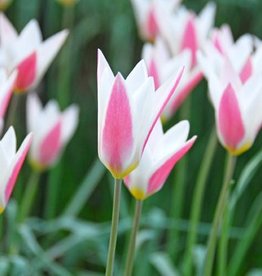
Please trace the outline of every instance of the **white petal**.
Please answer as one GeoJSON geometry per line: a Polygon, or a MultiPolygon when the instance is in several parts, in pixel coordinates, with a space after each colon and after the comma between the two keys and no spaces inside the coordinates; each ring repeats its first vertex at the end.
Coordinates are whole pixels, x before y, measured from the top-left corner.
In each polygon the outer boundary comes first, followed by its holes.
{"type": "Polygon", "coordinates": [[[135,90],[139,88],[147,78],[148,77],[146,65],[144,60],[141,60],[134,68],[130,73],[126,79],[126,84],[129,94],[132,94],[135,90]]]}
{"type": "Polygon", "coordinates": [[[1,141],[2,148],[8,162],[11,162],[12,158],[15,156],[16,150],[16,137],[15,132],[13,127],[11,126],[5,134],[1,141]]]}
{"type": "Polygon", "coordinates": [[[39,117],[42,109],[42,105],[39,98],[36,94],[35,92],[28,95],[26,108],[27,116],[27,128],[28,132],[34,131],[37,127],[39,117]]]}
{"type": "Polygon", "coordinates": [[[17,35],[17,33],[15,29],[11,23],[5,15],[4,13],[0,13],[0,39],[2,47],[4,46],[5,47],[9,44],[16,39],[17,35]]]}
{"type": "Polygon", "coordinates": [[[34,84],[34,86],[38,84],[38,83],[41,79],[50,65],[53,60],[64,43],[69,33],[68,30],[63,30],[47,39],[42,43],[37,51],[37,76],[36,81],[34,84]]]}
{"type": "Polygon", "coordinates": [[[62,143],[66,143],[72,136],[75,131],[78,124],[79,109],[76,105],[72,105],[66,109],[63,113],[62,118],[63,118],[62,129],[62,143]]]}
{"type": "Polygon", "coordinates": [[[24,28],[20,34],[17,41],[17,45],[14,46],[17,48],[15,48],[17,55],[16,61],[17,63],[24,59],[25,57],[35,51],[40,44],[42,40],[42,37],[40,29],[37,21],[35,20],[31,20],[24,28]]]}

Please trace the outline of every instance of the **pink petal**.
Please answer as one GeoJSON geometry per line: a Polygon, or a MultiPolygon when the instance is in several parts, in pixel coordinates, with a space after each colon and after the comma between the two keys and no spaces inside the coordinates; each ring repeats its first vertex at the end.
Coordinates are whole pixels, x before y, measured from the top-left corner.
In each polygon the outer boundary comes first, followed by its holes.
{"type": "Polygon", "coordinates": [[[219,38],[219,33],[220,32],[216,31],[213,38],[213,43],[216,49],[223,55],[224,53],[223,47],[219,38]]]}
{"type": "Polygon", "coordinates": [[[252,62],[251,58],[249,57],[243,67],[240,73],[240,78],[243,84],[249,79],[252,74],[253,69],[252,62]]]}
{"type": "Polygon", "coordinates": [[[45,166],[47,165],[51,165],[57,158],[60,152],[62,145],[61,141],[61,137],[62,125],[61,120],[59,120],[46,136],[40,145],[39,150],[39,163],[45,166]]]}
{"type": "Polygon", "coordinates": [[[155,89],[158,89],[160,85],[160,83],[159,72],[158,72],[156,64],[152,58],[151,61],[149,65],[148,71],[148,75],[153,77],[154,81],[155,89]]]}
{"type": "Polygon", "coordinates": [[[111,171],[117,174],[121,174],[123,167],[123,163],[129,156],[132,150],[133,143],[132,122],[132,118],[129,101],[123,79],[121,75],[118,73],[113,84],[112,91],[107,108],[103,132],[102,139],[102,151],[105,155],[111,171]]]}
{"type": "Polygon", "coordinates": [[[243,123],[239,106],[233,87],[229,84],[226,88],[222,96],[219,107],[218,114],[218,125],[219,129],[224,141],[225,145],[230,149],[236,149],[237,145],[241,141],[245,134],[244,124],[243,123]]]}
{"type": "MultiPolygon", "coordinates": [[[[146,138],[143,146],[143,150],[144,152],[145,147],[153,129],[158,120],[167,104],[174,93],[181,79],[183,74],[184,68],[179,72],[178,76],[175,81],[174,84],[171,89],[166,99],[156,115],[155,120],[154,120],[146,138]]],[[[158,93],[158,91],[155,92],[158,93]]]]}
{"type": "Polygon", "coordinates": [[[154,9],[152,6],[148,13],[146,24],[147,30],[149,36],[149,40],[154,40],[158,32],[158,28],[155,14],[154,9]]]}
{"type": "Polygon", "coordinates": [[[171,109],[174,114],[176,111],[184,101],[187,97],[203,78],[203,73],[201,72],[199,72],[191,78],[181,89],[177,95],[177,97],[175,98],[171,104],[171,109]]]}
{"type": "Polygon", "coordinates": [[[191,15],[185,27],[184,33],[181,45],[181,51],[183,51],[185,49],[190,49],[191,51],[192,58],[191,62],[191,66],[194,67],[196,63],[196,53],[198,49],[198,44],[197,37],[196,28],[193,15],[192,17],[191,15]]]}
{"type": "Polygon", "coordinates": [[[26,156],[30,147],[32,139],[32,135],[30,133],[25,140],[23,144],[19,150],[19,152],[21,148],[21,154],[17,153],[18,154],[19,154],[12,172],[7,184],[5,192],[5,203],[7,203],[10,197],[16,181],[18,175],[21,169],[24,162],[26,156]]]}
{"type": "Polygon", "coordinates": [[[26,90],[32,85],[35,80],[36,76],[37,57],[36,52],[34,52],[28,56],[17,66],[18,72],[18,76],[17,76],[15,88],[17,92],[21,92],[26,90]]]}
{"type": "Polygon", "coordinates": [[[149,180],[149,184],[147,188],[147,194],[152,194],[156,192],[161,189],[170,173],[173,168],[178,161],[187,153],[194,143],[197,137],[193,137],[183,145],[183,147],[178,151],[177,151],[156,170],[150,178],[149,180]]]}

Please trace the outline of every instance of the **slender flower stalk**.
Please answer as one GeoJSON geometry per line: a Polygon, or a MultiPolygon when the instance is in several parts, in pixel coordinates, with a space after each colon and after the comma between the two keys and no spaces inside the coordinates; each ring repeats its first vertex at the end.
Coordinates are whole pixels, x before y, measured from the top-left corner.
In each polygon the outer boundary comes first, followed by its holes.
{"type": "Polygon", "coordinates": [[[21,222],[23,222],[28,215],[30,214],[36,193],[37,192],[38,184],[40,177],[40,172],[35,170],[32,170],[31,175],[27,184],[26,185],[25,193],[23,197],[23,199],[21,205],[19,220],[21,222]]]}
{"type": "Polygon", "coordinates": [[[192,271],[193,251],[196,241],[197,237],[197,232],[200,215],[201,210],[202,206],[202,200],[204,192],[205,186],[212,162],[213,157],[216,149],[217,143],[216,129],[213,129],[210,135],[206,150],[200,166],[200,170],[198,175],[195,189],[193,193],[193,198],[190,217],[190,230],[188,235],[187,240],[186,250],[183,263],[184,275],[187,276],[192,275],[192,271]]]}
{"type": "Polygon", "coordinates": [[[229,193],[229,188],[233,174],[235,166],[236,161],[236,157],[228,153],[227,159],[223,184],[219,197],[218,203],[216,208],[214,220],[213,222],[211,232],[208,241],[207,251],[205,260],[204,271],[204,276],[208,276],[212,275],[212,271],[216,247],[217,237],[221,224],[226,206],[227,204],[229,193]]]}
{"type": "MultiPolygon", "coordinates": [[[[152,176],[149,191],[144,190],[145,187],[140,188],[126,180],[135,168],[139,167],[140,162],[145,151],[146,146],[163,110],[175,91],[182,76],[183,70],[180,70],[176,77],[172,76],[163,84],[159,88],[155,89],[153,78],[148,76],[146,66],[143,60],[139,62],[127,77],[126,79],[119,73],[115,76],[101,51],[98,51],[98,67],[97,71],[98,93],[98,154],[101,161],[111,173],[116,180],[113,211],[112,225],[107,264],[106,275],[112,275],[113,271],[114,259],[117,235],[117,229],[119,213],[120,198],[120,179],[124,178],[131,192],[139,200],[160,189],[170,171],[170,163],[175,164],[175,162],[185,154],[194,143],[195,137],[186,144],[183,138],[181,142],[182,149],[175,147],[178,151],[174,158],[167,164],[162,164],[162,159],[147,175],[148,177],[152,176]],[[159,169],[153,176],[154,169],[159,169]],[[160,177],[161,169],[165,170],[160,177]],[[163,165],[164,169],[160,166],[163,165]]],[[[187,135],[188,127],[186,122],[183,134],[187,135]]],[[[178,126],[178,132],[181,130],[178,126]]],[[[145,181],[143,184],[147,185],[145,181]]]]}
{"type": "Polygon", "coordinates": [[[121,188],[122,184],[122,180],[120,179],[115,179],[114,194],[113,202],[112,219],[111,230],[109,244],[107,261],[106,270],[106,276],[110,276],[113,275],[114,262],[115,256],[116,243],[117,239],[118,225],[120,209],[121,188]]]}
{"type": "Polygon", "coordinates": [[[132,274],[134,259],[135,254],[136,238],[139,229],[140,217],[141,217],[143,201],[139,200],[136,200],[135,210],[133,222],[130,239],[128,249],[127,259],[126,264],[124,276],[131,276],[132,274]]]}
{"type": "Polygon", "coordinates": [[[217,274],[218,276],[222,276],[225,275],[227,262],[227,258],[228,238],[228,234],[230,226],[230,221],[229,206],[226,206],[224,217],[222,223],[221,235],[220,238],[218,246],[218,269],[217,274]]]}

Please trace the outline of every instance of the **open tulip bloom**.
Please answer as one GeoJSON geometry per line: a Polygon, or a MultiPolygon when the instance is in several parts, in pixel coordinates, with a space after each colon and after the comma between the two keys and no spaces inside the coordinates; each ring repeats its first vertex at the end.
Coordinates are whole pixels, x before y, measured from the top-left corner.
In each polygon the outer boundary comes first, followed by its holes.
{"type": "Polygon", "coordinates": [[[180,52],[185,49],[189,49],[191,53],[191,66],[194,67],[197,61],[196,56],[197,50],[202,48],[205,44],[208,38],[209,33],[213,25],[215,12],[215,5],[212,3],[208,3],[198,16],[193,12],[187,9],[183,5],[174,11],[170,10],[166,6],[162,5],[158,7],[157,12],[157,19],[159,23],[160,34],[167,43],[171,51],[174,56],[180,52]]]}
{"type": "Polygon", "coordinates": [[[163,131],[162,126],[159,120],[153,131],[146,146],[141,160],[137,168],[126,177],[125,180],[126,185],[133,196],[138,200],[143,200],[155,193],[161,189],[174,166],[190,149],[196,140],[196,135],[187,141],[189,130],[189,125],[188,121],[182,121],[171,128],[165,133],[163,131]]]}
{"type": "Polygon", "coordinates": [[[28,96],[27,105],[27,125],[28,131],[32,131],[34,135],[29,155],[31,163],[36,170],[43,170],[53,165],[57,161],[60,156],[62,151],[67,143],[74,133],[78,123],[78,106],[72,105],[63,112],[60,112],[57,102],[53,101],[49,101],[45,107],[43,108],[38,97],[34,94],[28,96]]]}
{"type": "Polygon", "coordinates": [[[190,70],[191,64],[191,54],[189,49],[185,49],[180,53],[173,57],[170,54],[164,41],[159,37],[157,37],[155,44],[146,43],[143,48],[142,53],[142,57],[145,61],[147,66],[149,75],[154,78],[155,87],[157,88],[167,80],[170,76],[174,74],[182,64],[185,66],[185,69],[179,86],[176,93],[174,93],[164,110],[161,117],[165,120],[169,119],[173,115],[183,102],[189,94],[199,82],[203,77],[202,73],[198,67],[196,66],[190,70]]]}
{"type": "Polygon", "coordinates": [[[176,77],[168,80],[155,91],[154,82],[153,78],[148,76],[145,64],[143,60],[138,63],[125,80],[119,72],[115,77],[101,51],[98,51],[98,71],[97,75],[98,79],[98,151],[100,159],[116,179],[122,179],[138,166],[140,160],[148,139],[152,130],[168,101],[175,91],[181,77],[183,70],[180,70],[176,77]]]}
{"type": "Polygon", "coordinates": [[[1,169],[0,186],[1,191],[0,196],[0,212],[2,212],[6,206],[10,197],[15,184],[16,180],[24,161],[30,146],[32,138],[32,134],[28,134],[21,145],[18,151],[16,153],[16,136],[13,127],[10,127],[4,136],[0,141],[0,165],[1,169]]]}
{"type": "Polygon", "coordinates": [[[221,143],[232,155],[238,155],[246,151],[251,147],[262,124],[262,83],[261,79],[262,67],[262,46],[252,55],[248,55],[249,49],[246,45],[248,45],[248,38],[244,36],[240,46],[234,47],[238,49],[238,55],[229,55],[221,52],[214,46],[209,43],[205,49],[205,53],[198,53],[199,61],[207,78],[208,82],[211,100],[215,109],[216,117],[216,124],[218,136],[221,143]],[[247,41],[243,44],[243,40],[247,41]]]}
{"type": "Polygon", "coordinates": [[[31,20],[24,28],[19,35],[14,28],[9,20],[8,20],[2,12],[0,15],[0,37],[1,45],[0,43],[1,55],[1,67],[4,67],[9,73],[16,68],[18,72],[16,80],[15,89],[16,92],[23,92],[36,86],[39,82],[66,39],[68,35],[68,31],[64,30],[44,41],[42,39],[42,35],[38,24],[36,20],[31,20]]]}
{"type": "Polygon", "coordinates": [[[158,8],[159,5],[164,5],[168,10],[172,10],[179,4],[180,0],[132,0],[133,7],[134,9],[135,15],[139,29],[140,35],[142,39],[149,41],[154,41],[159,32],[159,25],[158,21],[156,17],[156,12],[158,8]]]}

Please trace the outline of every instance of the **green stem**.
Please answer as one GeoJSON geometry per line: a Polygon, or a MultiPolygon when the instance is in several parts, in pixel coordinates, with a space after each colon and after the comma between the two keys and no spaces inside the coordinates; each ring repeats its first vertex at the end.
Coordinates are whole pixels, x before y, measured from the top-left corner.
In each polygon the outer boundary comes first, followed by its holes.
{"type": "Polygon", "coordinates": [[[20,95],[18,95],[14,93],[10,104],[8,115],[6,122],[6,128],[9,128],[10,126],[15,124],[15,121],[16,115],[18,111],[19,101],[20,95]]]}
{"type": "Polygon", "coordinates": [[[204,271],[204,276],[210,276],[212,272],[213,265],[216,246],[217,236],[219,229],[223,216],[226,205],[227,205],[229,188],[231,181],[230,181],[233,175],[236,159],[235,157],[229,154],[228,153],[227,160],[225,170],[225,174],[222,188],[219,196],[218,203],[216,208],[215,215],[208,241],[207,251],[205,260],[204,271]]]}
{"type": "MultiPolygon", "coordinates": [[[[182,160],[177,164],[175,171],[175,177],[173,189],[171,197],[172,201],[171,200],[170,217],[176,220],[180,219],[182,214],[184,204],[184,198],[186,184],[187,168],[188,161],[187,156],[184,156],[182,160]]],[[[171,256],[173,260],[176,260],[178,252],[179,237],[179,233],[178,229],[171,228],[168,233],[167,240],[167,249],[169,256],[171,256]]],[[[191,103],[190,98],[188,98],[181,108],[179,116],[181,120],[189,119],[190,115],[190,111],[191,103]]]]}
{"type": "Polygon", "coordinates": [[[241,239],[238,243],[233,255],[229,263],[228,275],[233,276],[240,275],[239,272],[241,265],[245,264],[245,263],[244,259],[252,242],[257,234],[262,232],[258,231],[261,230],[262,222],[262,193],[260,193],[257,197],[252,205],[251,210],[250,210],[243,235],[241,239]]]}
{"type": "Polygon", "coordinates": [[[118,225],[120,208],[121,188],[122,184],[122,180],[120,179],[115,179],[114,194],[113,204],[112,217],[111,229],[109,245],[107,261],[106,270],[106,276],[112,276],[113,274],[114,263],[116,244],[117,239],[118,225]]]}
{"type": "Polygon", "coordinates": [[[219,241],[218,250],[218,276],[221,276],[226,275],[227,256],[228,240],[228,236],[230,225],[230,220],[228,206],[226,206],[225,211],[224,218],[222,222],[222,226],[221,237],[219,241]]]}
{"type": "Polygon", "coordinates": [[[183,267],[184,271],[184,275],[192,275],[192,271],[193,251],[196,241],[197,237],[199,218],[200,220],[200,215],[205,187],[214,155],[216,149],[217,143],[217,137],[215,127],[211,133],[209,139],[200,167],[200,170],[197,178],[196,185],[195,189],[193,193],[193,198],[190,217],[190,225],[189,223],[190,230],[188,235],[186,249],[184,259],[183,267]]]}
{"type": "Polygon", "coordinates": [[[60,161],[56,166],[51,169],[48,175],[48,180],[46,193],[45,204],[44,214],[46,219],[51,219],[55,217],[56,216],[57,208],[57,204],[59,196],[59,192],[61,187],[60,182],[61,184],[61,179],[63,168],[63,163],[60,161]]]}
{"type": "Polygon", "coordinates": [[[23,222],[30,212],[31,208],[33,204],[37,189],[40,176],[40,172],[33,170],[29,179],[28,183],[27,183],[25,191],[21,205],[19,219],[20,222],[23,222]]]}
{"type": "Polygon", "coordinates": [[[130,239],[128,249],[127,259],[124,276],[131,276],[132,274],[133,265],[134,261],[135,252],[136,238],[139,227],[139,225],[142,209],[142,205],[143,201],[137,200],[136,199],[136,203],[134,217],[133,222],[130,239]]]}

